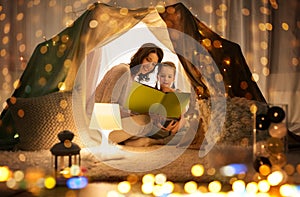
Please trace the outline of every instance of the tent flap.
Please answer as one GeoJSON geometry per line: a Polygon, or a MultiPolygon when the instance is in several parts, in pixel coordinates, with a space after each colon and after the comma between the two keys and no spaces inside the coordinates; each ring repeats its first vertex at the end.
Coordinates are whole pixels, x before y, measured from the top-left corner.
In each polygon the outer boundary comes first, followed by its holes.
{"type": "MultiPolygon", "coordinates": [[[[52,92],[72,90],[79,67],[87,54],[96,47],[103,46],[129,30],[145,18],[146,23],[154,28],[156,23],[161,24],[163,21],[168,29],[171,41],[173,46],[166,46],[169,48],[174,48],[187,75],[200,98],[207,98],[214,94],[221,93],[225,93],[231,97],[244,97],[259,101],[265,101],[257,85],[251,78],[251,73],[241,52],[239,45],[226,40],[222,38],[207,27],[191,14],[191,12],[181,3],[166,7],[166,12],[160,13],[161,21],[156,17],[154,21],[147,21],[147,14],[153,14],[152,9],[144,8],[132,10],[118,8],[100,3],[95,3],[78,18],[71,26],[66,28],[51,39],[39,44],[35,49],[20,80],[19,87],[13,92],[12,97],[36,97],[45,95],[52,92]],[[204,65],[208,64],[215,63],[217,68],[211,72],[204,65]],[[179,39],[174,32],[180,32],[190,38],[188,39],[179,39]],[[197,54],[198,50],[205,49],[210,54],[205,56],[197,54]],[[210,60],[206,58],[210,55],[213,58],[210,60]],[[193,44],[188,40],[193,39],[193,44]]],[[[14,137],[16,133],[14,129],[11,113],[9,107],[1,112],[0,129],[0,146],[8,147],[6,143],[15,142],[14,137]]]]}

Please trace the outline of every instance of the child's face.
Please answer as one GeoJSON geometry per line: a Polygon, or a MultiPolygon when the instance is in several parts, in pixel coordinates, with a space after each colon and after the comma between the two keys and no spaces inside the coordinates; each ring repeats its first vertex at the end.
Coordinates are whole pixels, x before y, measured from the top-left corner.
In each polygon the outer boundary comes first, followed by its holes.
{"type": "Polygon", "coordinates": [[[174,68],[167,66],[163,66],[161,69],[159,74],[158,75],[158,80],[160,84],[160,86],[167,87],[171,87],[175,79],[175,73],[174,68]]]}

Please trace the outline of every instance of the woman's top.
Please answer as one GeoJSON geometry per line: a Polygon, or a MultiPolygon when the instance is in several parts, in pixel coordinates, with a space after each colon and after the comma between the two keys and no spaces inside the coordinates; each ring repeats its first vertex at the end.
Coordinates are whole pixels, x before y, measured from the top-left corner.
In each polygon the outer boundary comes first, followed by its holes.
{"type": "Polygon", "coordinates": [[[134,78],[135,81],[140,83],[146,85],[153,87],[155,87],[157,81],[157,77],[158,67],[156,66],[151,73],[145,74],[146,75],[142,74],[136,75],[134,78]]]}

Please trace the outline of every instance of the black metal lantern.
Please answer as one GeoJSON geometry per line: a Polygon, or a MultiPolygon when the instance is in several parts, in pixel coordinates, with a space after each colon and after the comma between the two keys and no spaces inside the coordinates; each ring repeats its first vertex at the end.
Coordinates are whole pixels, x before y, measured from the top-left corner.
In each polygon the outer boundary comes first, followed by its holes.
{"type": "Polygon", "coordinates": [[[60,142],[54,145],[50,150],[53,156],[52,158],[52,163],[54,167],[54,172],[55,178],[64,178],[61,174],[61,173],[65,168],[70,167],[73,165],[77,165],[80,166],[80,160],[81,160],[80,156],[80,152],[81,148],[75,143],[72,142],[74,135],[71,131],[65,130],[64,130],[57,135],[60,142]],[[54,156],[54,165],[53,162],[53,158],[54,156]]]}

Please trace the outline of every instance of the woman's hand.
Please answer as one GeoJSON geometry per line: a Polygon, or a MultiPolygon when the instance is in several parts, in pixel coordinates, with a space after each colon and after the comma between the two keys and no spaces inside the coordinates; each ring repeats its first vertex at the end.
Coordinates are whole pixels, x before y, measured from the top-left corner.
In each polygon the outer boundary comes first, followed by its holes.
{"type": "Polygon", "coordinates": [[[165,128],[163,125],[162,129],[168,131],[172,133],[170,134],[175,134],[182,128],[185,123],[185,121],[186,121],[184,117],[182,117],[178,120],[172,120],[165,128]]]}
{"type": "Polygon", "coordinates": [[[150,114],[151,119],[153,124],[163,130],[167,132],[171,132],[172,134],[176,134],[178,130],[180,130],[184,124],[185,122],[185,118],[183,116],[178,120],[171,120],[166,123],[166,117],[160,116],[162,115],[154,114],[150,114]]]}
{"type": "Polygon", "coordinates": [[[158,114],[150,113],[149,113],[151,120],[153,124],[154,125],[160,128],[163,128],[162,122],[163,124],[166,120],[166,118],[158,114]]]}

